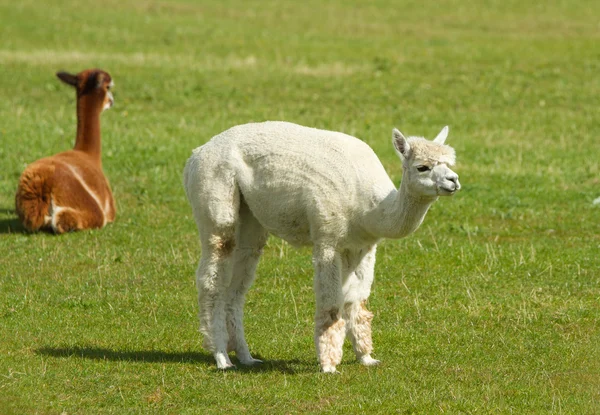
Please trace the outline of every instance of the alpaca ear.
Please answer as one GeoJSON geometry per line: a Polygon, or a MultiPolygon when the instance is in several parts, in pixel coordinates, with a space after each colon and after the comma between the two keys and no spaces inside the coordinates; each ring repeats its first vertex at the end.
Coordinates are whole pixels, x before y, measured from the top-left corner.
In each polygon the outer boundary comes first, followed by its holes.
{"type": "Polygon", "coordinates": [[[75,75],[62,71],[56,73],[56,75],[59,79],[65,83],[75,87],[77,87],[78,83],[78,80],[77,75],[75,75]]]}
{"type": "Polygon", "coordinates": [[[447,138],[449,130],[449,126],[445,126],[436,137],[433,141],[434,142],[438,144],[444,144],[444,143],[447,138]]]}
{"type": "Polygon", "coordinates": [[[96,76],[96,88],[100,87],[104,82],[105,82],[106,78],[105,74],[101,72],[98,72],[96,76]]]}
{"type": "Polygon", "coordinates": [[[392,140],[394,147],[401,158],[403,160],[407,159],[410,151],[410,146],[408,142],[402,133],[394,127],[393,131],[393,135],[392,140]]]}

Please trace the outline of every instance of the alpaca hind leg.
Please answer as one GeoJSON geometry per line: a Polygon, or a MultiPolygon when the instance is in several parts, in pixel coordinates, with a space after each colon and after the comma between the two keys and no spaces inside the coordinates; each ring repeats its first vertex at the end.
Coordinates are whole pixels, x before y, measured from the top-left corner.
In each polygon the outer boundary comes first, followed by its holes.
{"type": "Polygon", "coordinates": [[[236,229],[239,223],[239,214],[240,196],[236,184],[232,181],[230,172],[224,169],[210,170],[205,175],[193,173],[185,187],[191,204],[195,220],[199,231],[202,248],[202,255],[196,274],[200,323],[200,330],[204,337],[203,346],[213,354],[218,368],[225,369],[233,367],[227,352],[228,336],[226,320],[226,296],[232,277],[236,229]]]}
{"type": "Polygon", "coordinates": [[[343,302],[341,277],[342,267],[340,255],[331,247],[314,247],[313,260],[315,269],[314,286],[316,298],[315,329],[315,342],[317,353],[322,372],[336,373],[336,366],[342,361],[343,345],[345,334],[345,323],[341,316],[343,302]]]}
{"type": "Polygon", "coordinates": [[[60,234],[64,233],[78,230],[82,228],[78,213],[76,210],[69,208],[54,208],[53,213],[51,219],[51,228],[56,234],[60,234]]]}
{"type": "Polygon", "coordinates": [[[232,280],[227,293],[227,325],[229,336],[228,350],[235,350],[237,357],[243,365],[251,365],[263,362],[251,356],[245,337],[243,322],[243,309],[245,301],[245,296],[255,278],[256,269],[264,246],[268,237],[268,233],[260,224],[252,214],[245,203],[241,203],[240,212],[240,224],[237,229],[236,246],[233,261],[233,273],[232,280]]]}
{"type": "Polygon", "coordinates": [[[212,352],[219,369],[226,369],[234,366],[227,355],[227,346],[228,338],[226,324],[226,312],[225,307],[227,290],[231,280],[233,262],[232,257],[234,240],[232,232],[229,236],[222,236],[212,235],[202,246],[202,255],[196,275],[196,283],[198,291],[198,299],[200,314],[200,330],[204,336],[203,347],[212,352]]]}
{"type": "Polygon", "coordinates": [[[371,366],[381,362],[371,357],[373,349],[371,325],[373,314],[366,307],[366,302],[369,296],[374,274],[376,245],[365,252],[359,254],[358,263],[354,271],[349,275],[348,279],[344,284],[344,301],[345,303],[343,313],[346,324],[347,334],[352,343],[355,354],[358,360],[364,365],[371,366]],[[359,255],[363,255],[361,259],[359,255]]]}
{"type": "Polygon", "coordinates": [[[56,185],[52,196],[51,209],[51,228],[57,234],[84,229],[101,228],[106,224],[105,214],[100,206],[96,195],[91,194],[92,190],[83,184],[81,178],[73,174],[70,168],[62,166],[57,166],[54,176],[55,183],[60,183],[60,186],[56,185]]]}
{"type": "Polygon", "coordinates": [[[195,220],[199,231],[202,248],[202,255],[196,275],[200,316],[200,330],[204,336],[203,346],[213,353],[218,368],[223,369],[233,367],[227,352],[229,338],[226,320],[226,312],[227,292],[231,282],[233,270],[233,255],[236,243],[236,230],[239,226],[240,194],[235,178],[235,173],[228,163],[218,163],[204,152],[200,151],[193,154],[188,161],[184,170],[184,178],[186,194],[190,202],[195,220]]]}
{"type": "Polygon", "coordinates": [[[68,207],[53,207],[53,211],[50,224],[51,228],[55,233],[60,234],[73,231],[95,228],[100,228],[104,226],[103,213],[93,199],[92,199],[90,204],[84,210],[68,207]]]}

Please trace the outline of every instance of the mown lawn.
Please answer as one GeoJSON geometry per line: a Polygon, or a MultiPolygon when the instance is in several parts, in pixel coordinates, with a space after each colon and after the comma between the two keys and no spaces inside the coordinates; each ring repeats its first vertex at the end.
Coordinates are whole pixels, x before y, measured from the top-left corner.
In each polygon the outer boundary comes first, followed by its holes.
{"type": "Polygon", "coordinates": [[[25,0],[0,3],[0,407],[0,414],[399,413],[600,414],[600,203],[600,159],[598,98],[600,94],[600,4],[583,0],[541,2],[481,0],[405,1],[174,1],[110,0],[99,2],[25,0]],[[372,146],[397,184],[402,170],[390,143],[393,126],[410,135],[434,136],[445,124],[451,125],[448,143],[455,147],[463,190],[453,198],[438,201],[415,234],[403,240],[380,243],[377,274],[369,306],[374,312],[375,357],[383,361],[380,367],[368,368],[355,364],[349,344],[338,376],[319,374],[312,338],[314,306],[310,249],[297,250],[274,238],[270,239],[246,307],[246,332],[252,352],[266,362],[259,368],[218,372],[198,333],[194,273],[201,248],[182,186],[181,172],[191,150],[232,125],[270,118],[354,134],[372,146]],[[28,162],[71,147],[75,132],[74,93],[53,76],[58,69],[75,71],[98,66],[113,74],[116,106],[103,115],[103,164],[117,200],[118,219],[104,230],[60,235],[24,233],[15,216],[14,197],[18,177],[28,162]]]}

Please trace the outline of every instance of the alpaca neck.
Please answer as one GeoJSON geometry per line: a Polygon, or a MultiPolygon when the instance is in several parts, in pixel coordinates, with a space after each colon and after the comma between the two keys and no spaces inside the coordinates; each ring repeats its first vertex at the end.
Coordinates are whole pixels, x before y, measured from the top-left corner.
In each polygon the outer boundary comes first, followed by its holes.
{"type": "Polygon", "coordinates": [[[430,206],[437,200],[438,196],[426,196],[416,195],[410,191],[407,181],[403,179],[399,189],[391,192],[386,198],[381,201],[379,205],[369,216],[369,230],[378,237],[396,239],[404,237],[416,231],[422,222],[430,206]]]}
{"type": "Polygon", "coordinates": [[[102,111],[102,106],[94,102],[91,96],[86,96],[78,98],[77,109],[77,131],[74,149],[87,153],[100,163],[101,159],[101,142],[100,119],[100,114],[102,111]]]}

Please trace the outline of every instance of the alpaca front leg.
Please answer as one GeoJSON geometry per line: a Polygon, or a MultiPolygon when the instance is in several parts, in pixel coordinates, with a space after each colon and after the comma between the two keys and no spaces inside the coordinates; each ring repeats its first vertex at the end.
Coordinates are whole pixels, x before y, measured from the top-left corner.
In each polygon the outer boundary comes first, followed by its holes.
{"type": "Polygon", "coordinates": [[[202,252],[202,257],[196,275],[196,281],[198,292],[198,300],[200,312],[200,330],[204,336],[203,347],[213,353],[218,369],[226,369],[234,367],[227,353],[228,332],[226,326],[226,309],[225,304],[227,288],[231,280],[232,271],[231,256],[222,250],[223,245],[219,245],[219,249],[214,250],[207,243],[202,252]]]}
{"type": "Polygon", "coordinates": [[[371,355],[373,349],[371,323],[373,315],[366,307],[366,301],[370,294],[371,287],[374,277],[374,273],[376,246],[374,245],[367,250],[360,253],[358,257],[358,264],[356,267],[355,272],[350,274],[344,285],[344,318],[346,322],[347,333],[352,343],[355,354],[361,364],[369,366],[379,364],[380,361],[372,358],[371,355]]]}
{"type": "Polygon", "coordinates": [[[316,297],[315,332],[315,343],[321,370],[327,373],[336,373],[336,366],[342,361],[343,345],[345,334],[345,324],[341,316],[341,308],[343,304],[341,277],[341,264],[340,255],[333,249],[328,248],[324,249],[315,248],[314,259],[315,275],[314,286],[316,297]]]}
{"type": "Polygon", "coordinates": [[[371,327],[371,321],[373,317],[372,313],[366,309],[365,304],[366,300],[362,302],[345,303],[344,312],[344,316],[347,326],[347,333],[352,343],[355,354],[361,364],[369,366],[379,364],[380,361],[372,358],[371,355],[373,349],[371,327]]]}

